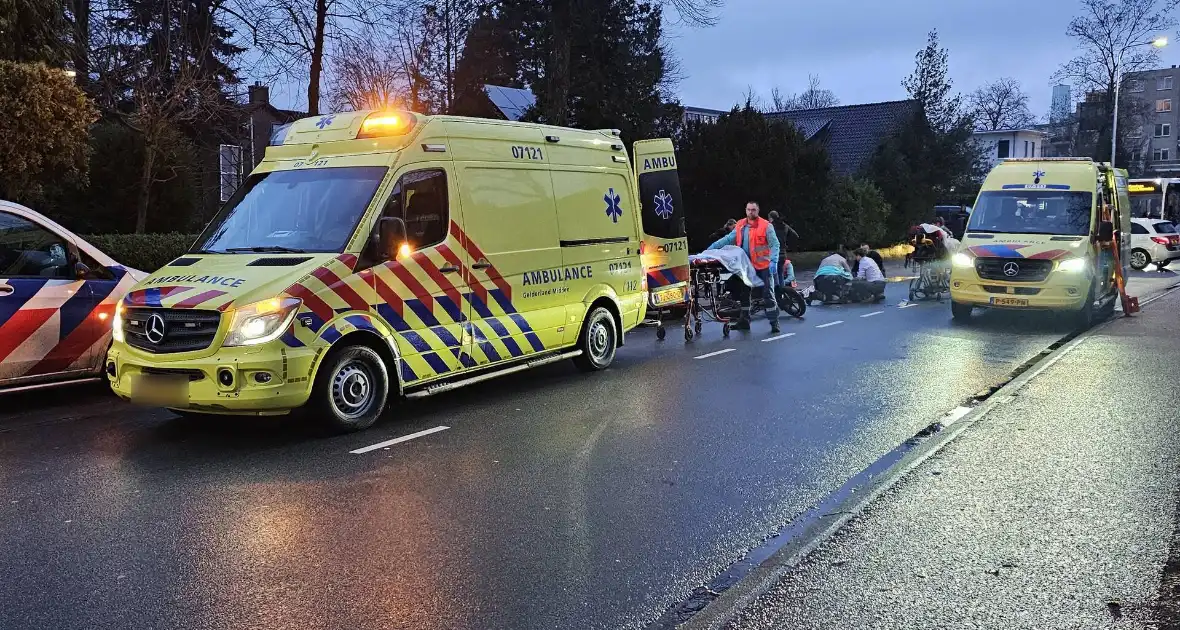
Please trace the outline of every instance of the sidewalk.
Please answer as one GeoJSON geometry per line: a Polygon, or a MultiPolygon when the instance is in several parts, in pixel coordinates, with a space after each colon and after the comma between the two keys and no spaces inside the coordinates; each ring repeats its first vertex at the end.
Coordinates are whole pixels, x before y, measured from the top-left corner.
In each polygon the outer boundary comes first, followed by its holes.
{"type": "Polygon", "coordinates": [[[1150,628],[1174,614],[1155,606],[1157,591],[1167,592],[1176,585],[1160,587],[1161,571],[1169,557],[1180,478],[1180,380],[1174,376],[1180,361],[1180,290],[1149,304],[1138,317],[1116,321],[1088,337],[1016,392],[1007,392],[995,408],[971,424],[950,445],[908,474],[727,626],[735,630],[869,628],[908,630],[973,628],[1034,629],[1150,628]],[[1101,393],[1112,386],[1123,393],[1114,399],[1101,393]]]}

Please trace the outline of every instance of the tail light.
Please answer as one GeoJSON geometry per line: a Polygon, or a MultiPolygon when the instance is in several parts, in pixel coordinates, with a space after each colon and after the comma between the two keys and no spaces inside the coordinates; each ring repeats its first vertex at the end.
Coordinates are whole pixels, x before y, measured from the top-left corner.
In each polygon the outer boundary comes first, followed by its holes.
{"type": "Polygon", "coordinates": [[[1154,236],[1150,238],[1155,243],[1166,246],[1175,241],[1171,240],[1173,239],[1162,237],[1154,236]]]}

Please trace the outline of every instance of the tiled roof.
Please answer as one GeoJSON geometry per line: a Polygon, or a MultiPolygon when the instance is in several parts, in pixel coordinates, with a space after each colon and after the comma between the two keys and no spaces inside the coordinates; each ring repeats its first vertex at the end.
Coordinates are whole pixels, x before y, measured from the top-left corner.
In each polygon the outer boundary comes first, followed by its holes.
{"type": "Polygon", "coordinates": [[[792,121],[807,139],[820,138],[826,143],[834,172],[844,175],[854,175],[866,166],[869,159],[880,145],[884,141],[897,131],[917,113],[919,105],[916,100],[906,100],[805,110],[788,111],[768,114],[768,118],[792,121]]]}

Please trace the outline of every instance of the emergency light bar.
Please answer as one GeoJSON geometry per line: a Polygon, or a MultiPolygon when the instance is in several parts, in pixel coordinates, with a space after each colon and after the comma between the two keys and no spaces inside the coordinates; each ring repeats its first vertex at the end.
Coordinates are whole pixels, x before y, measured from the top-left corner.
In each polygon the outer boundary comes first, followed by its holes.
{"type": "Polygon", "coordinates": [[[406,112],[374,112],[369,114],[363,122],[356,138],[361,139],[403,135],[409,132],[415,121],[413,114],[406,112]]]}

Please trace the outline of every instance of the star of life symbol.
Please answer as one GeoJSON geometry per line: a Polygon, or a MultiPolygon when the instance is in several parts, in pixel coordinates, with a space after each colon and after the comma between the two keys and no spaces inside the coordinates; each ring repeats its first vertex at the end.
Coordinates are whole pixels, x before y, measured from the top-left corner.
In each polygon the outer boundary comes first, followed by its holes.
{"type": "Polygon", "coordinates": [[[622,213],[622,209],[620,205],[621,199],[619,195],[615,192],[613,188],[610,188],[603,198],[607,205],[605,211],[606,215],[612,219],[612,222],[617,223],[622,213]]]}
{"type": "Polygon", "coordinates": [[[1040,179],[1045,176],[1045,172],[1039,169],[1034,172],[1034,183],[1039,183],[1040,179]]]}
{"type": "Polygon", "coordinates": [[[315,125],[321,130],[331,125],[334,121],[335,115],[324,115],[315,125]]]}
{"type": "Polygon", "coordinates": [[[655,205],[655,213],[662,219],[666,220],[670,218],[673,213],[674,209],[672,198],[665,190],[660,190],[654,199],[655,205]]]}

